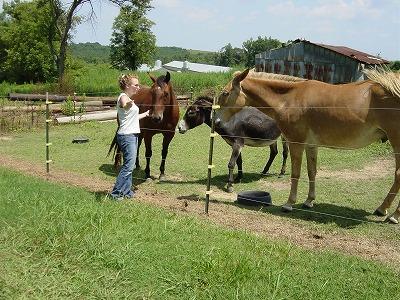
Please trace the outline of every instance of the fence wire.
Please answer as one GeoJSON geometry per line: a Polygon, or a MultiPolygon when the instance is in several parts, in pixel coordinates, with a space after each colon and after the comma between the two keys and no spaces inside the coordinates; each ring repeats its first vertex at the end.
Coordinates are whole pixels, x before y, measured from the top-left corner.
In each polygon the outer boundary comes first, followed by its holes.
{"type": "MultiPolygon", "coordinates": [[[[293,207],[293,210],[302,211],[312,214],[317,214],[360,222],[382,225],[382,223],[378,223],[367,220],[356,219],[343,216],[303,209],[293,207]]],[[[320,144],[303,143],[297,142],[285,141],[289,144],[300,144],[305,146],[318,147],[323,147],[344,150],[354,150],[359,148],[344,147],[332,146],[320,144]]],[[[38,111],[33,109],[34,105],[32,102],[28,103],[25,100],[25,105],[32,108],[31,110],[26,109],[26,113],[32,116],[32,112],[40,112],[43,116],[43,122],[37,121],[37,126],[40,122],[43,126],[45,123],[45,111],[38,111]]],[[[269,139],[255,138],[246,136],[228,135],[219,135],[223,138],[236,138],[257,140],[271,142],[276,140],[269,139]]],[[[307,109],[343,109],[348,110],[353,108],[350,107],[343,106],[325,107],[315,106],[313,107],[307,107],[307,109]]],[[[387,110],[400,111],[400,108],[362,108],[356,108],[359,110],[387,110]]],[[[0,111],[1,115],[0,128],[0,132],[4,132],[1,127],[4,122],[5,117],[4,112],[4,105],[2,105],[0,111]]],[[[301,178],[295,178],[289,177],[284,183],[290,184],[292,180],[296,180],[309,183],[309,180],[301,178]]],[[[154,130],[160,132],[177,132],[177,130],[163,130],[151,128],[142,128],[140,129],[150,131],[154,130]]],[[[318,178],[318,185],[327,187],[330,183],[324,182],[324,178],[318,178]]],[[[260,109],[282,109],[282,107],[254,107],[260,109]]],[[[134,180],[146,181],[148,178],[133,176],[134,180]]],[[[299,107],[293,106],[289,107],[285,107],[285,109],[304,109],[304,107],[298,106],[299,107]]],[[[114,92],[102,92],[103,94],[118,94],[114,92]]],[[[98,93],[83,93],[82,95],[100,94],[98,93]]],[[[221,108],[235,108],[237,107],[225,106],[221,108]]],[[[362,195],[365,193],[359,193],[355,192],[354,195],[362,195]]],[[[178,104],[173,105],[164,105],[167,106],[182,106],[178,104]]],[[[387,193],[390,195],[396,195],[399,193],[387,193]]],[[[394,152],[392,153],[396,155],[400,155],[400,153],[394,152]]],[[[195,178],[202,181],[205,178],[195,178]]],[[[16,101],[9,101],[8,104],[15,102],[16,101]]],[[[45,107],[41,102],[41,106],[45,107]]],[[[138,104],[138,106],[142,106],[142,104],[138,104]]],[[[253,201],[253,199],[247,199],[253,201]]]]}

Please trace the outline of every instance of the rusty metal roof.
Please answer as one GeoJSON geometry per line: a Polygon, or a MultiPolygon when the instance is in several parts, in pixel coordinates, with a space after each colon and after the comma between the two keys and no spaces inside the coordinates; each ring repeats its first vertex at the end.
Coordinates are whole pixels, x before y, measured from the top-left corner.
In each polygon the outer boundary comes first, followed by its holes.
{"type": "Polygon", "coordinates": [[[328,49],[361,62],[367,64],[387,64],[391,62],[376,56],[359,51],[348,47],[342,46],[337,46],[322,44],[314,43],[304,40],[297,40],[294,42],[304,42],[328,49]]]}

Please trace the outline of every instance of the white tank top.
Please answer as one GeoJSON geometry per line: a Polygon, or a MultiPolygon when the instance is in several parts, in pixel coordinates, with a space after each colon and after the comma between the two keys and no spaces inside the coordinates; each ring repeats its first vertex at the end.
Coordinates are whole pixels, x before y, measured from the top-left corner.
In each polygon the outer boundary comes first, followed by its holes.
{"type": "Polygon", "coordinates": [[[120,107],[120,100],[123,95],[127,96],[129,98],[125,93],[121,93],[118,98],[117,101],[117,112],[120,125],[118,130],[118,134],[123,135],[140,133],[139,118],[139,108],[133,102],[129,110],[125,110],[124,108],[120,107]]]}

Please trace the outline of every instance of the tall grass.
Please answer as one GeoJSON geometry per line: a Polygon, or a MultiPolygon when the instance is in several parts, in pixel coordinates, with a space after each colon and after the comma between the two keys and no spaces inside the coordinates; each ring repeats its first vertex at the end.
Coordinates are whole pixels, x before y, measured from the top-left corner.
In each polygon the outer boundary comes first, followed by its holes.
{"type": "MultiPolygon", "coordinates": [[[[79,68],[67,74],[63,84],[69,88],[65,90],[69,93],[85,94],[89,96],[101,96],[114,95],[119,92],[117,80],[121,72],[113,68],[107,64],[100,64],[94,65],[88,64],[84,64],[79,68]]],[[[186,94],[192,91],[196,95],[218,91],[230,80],[233,72],[221,73],[183,73],[171,72],[172,83],[177,94],[186,94]]],[[[5,97],[10,93],[16,92],[21,93],[40,93],[49,92],[56,93],[59,86],[55,83],[39,84],[30,84],[18,85],[4,82],[0,84],[0,98],[5,97]]],[[[146,72],[137,72],[140,82],[146,85],[150,85],[151,81],[146,72]]],[[[153,76],[165,75],[165,72],[153,72],[153,76]]],[[[124,71],[125,74],[130,71],[124,71]]]]}

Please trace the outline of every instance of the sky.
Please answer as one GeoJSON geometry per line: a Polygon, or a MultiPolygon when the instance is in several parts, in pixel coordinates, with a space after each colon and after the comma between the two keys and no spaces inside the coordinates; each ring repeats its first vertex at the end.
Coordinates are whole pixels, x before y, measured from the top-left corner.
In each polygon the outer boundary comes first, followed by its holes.
{"type": "MultiPolygon", "coordinates": [[[[155,34],[158,46],[175,46],[189,49],[217,51],[229,43],[234,47],[242,48],[242,43],[252,38],[256,40],[258,36],[272,37],[284,42],[301,38],[312,42],[338,46],[345,46],[390,60],[400,60],[400,0],[272,0],[152,0],[153,9],[146,16],[155,23],[151,30],[155,34]]],[[[109,45],[112,32],[112,26],[114,19],[119,13],[119,8],[105,0],[92,0],[96,15],[96,20],[91,23],[87,22],[78,26],[74,33],[74,42],[98,42],[104,45],[109,45]]],[[[81,15],[87,15],[88,5],[80,10],[81,15]]],[[[68,4],[68,0],[62,0],[68,4]]]]}

